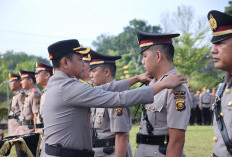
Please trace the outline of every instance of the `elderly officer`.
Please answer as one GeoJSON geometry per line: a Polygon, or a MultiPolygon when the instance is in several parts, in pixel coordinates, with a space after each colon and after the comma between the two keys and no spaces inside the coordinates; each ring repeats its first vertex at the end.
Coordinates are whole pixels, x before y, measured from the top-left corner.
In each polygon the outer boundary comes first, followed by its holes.
{"type": "MultiPolygon", "coordinates": [[[[95,108],[92,115],[93,119],[93,130],[94,128],[93,137],[93,149],[95,153],[95,157],[103,157],[103,156],[107,157],[111,156],[122,157],[132,157],[132,153],[131,149],[130,144],[128,146],[129,136],[129,132],[131,128],[131,122],[130,118],[131,114],[131,108],[95,108]]],[[[90,75],[94,86],[98,86],[114,81],[116,70],[116,66],[115,61],[122,58],[119,56],[113,56],[103,55],[93,51],[91,51],[90,56],[91,54],[90,71],[91,69],[90,75]]]]}
{"type": "MultiPolygon", "coordinates": [[[[142,114],[140,131],[137,135],[137,148],[135,153],[135,157],[154,156],[166,156],[179,157],[182,155],[184,155],[183,150],[185,138],[185,131],[188,125],[190,116],[190,100],[191,100],[187,85],[183,84],[173,89],[166,89],[160,92],[154,96],[154,103],[146,103],[146,105],[142,105],[142,114]]],[[[143,56],[142,62],[146,71],[153,79],[150,83],[151,86],[162,81],[166,77],[173,73],[176,73],[177,71],[173,65],[174,48],[172,44],[172,38],[179,36],[179,34],[172,34],[150,33],[138,31],[137,35],[140,47],[140,51],[143,56]]]]}
{"type": "Polygon", "coordinates": [[[207,87],[205,87],[207,86],[203,87],[203,91],[200,95],[199,100],[199,106],[201,111],[202,109],[202,113],[204,125],[210,125],[211,121],[211,116],[210,112],[211,104],[211,95],[208,91],[207,93],[207,87]]]}
{"type": "Polygon", "coordinates": [[[224,13],[215,10],[208,12],[208,17],[211,28],[213,32],[213,36],[211,41],[213,44],[211,51],[213,55],[213,59],[215,68],[220,69],[228,73],[225,75],[223,83],[220,84],[218,90],[216,94],[216,99],[214,107],[215,115],[213,126],[214,128],[214,138],[213,152],[215,157],[227,157],[232,156],[232,98],[232,61],[231,63],[232,57],[232,17],[224,13]]]}
{"type": "Polygon", "coordinates": [[[14,95],[12,99],[12,102],[10,108],[10,112],[8,116],[8,136],[11,136],[18,135],[19,127],[20,126],[19,121],[19,117],[23,107],[23,103],[25,98],[25,92],[21,85],[20,75],[10,72],[9,75],[10,80],[9,81],[10,89],[13,91],[14,95]]]}
{"type": "Polygon", "coordinates": [[[47,86],[47,90],[45,100],[44,112],[45,142],[45,156],[63,156],[67,157],[72,156],[77,156],[93,157],[92,145],[91,140],[90,125],[89,121],[90,117],[90,107],[128,107],[133,104],[144,103],[149,103],[153,102],[153,95],[156,94],[163,89],[167,87],[172,88],[187,81],[180,75],[174,74],[157,84],[150,87],[146,87],[122,92],[110,92],[113,91],[121,91],[129,88],[129,86],[145,78],[140,75],[129,79],[111,83],[94,88],[78,80],[81,76],[82,72],[82,55],[85,55],[91,50],[82,48],[77,40],[63,40],[65,41],[60,41],[53,44],[48,47],[49,57],[52,61],[53,66],[55,69],[55,74],[50,79],[47,86]],[[103,91],[108,90],[110,91],[103,91]]]}
{"type": "Polygon", "coordinates": [[[22,111],[20,117],[20,134],[25,134],[30,133],[35,131],[36,127],[37,115],[38,115],[40,102],[41,92],[37,86],[36,85],[35,73],[32,71],[30,71],[20,70],[21,81],[22,87],[26,90],[27,90],[25,99],[22,111]]]}
{"type": "Polygon", "coordinates": [[[200,102],[199,101],[199,97],[201,93],[201,90],[199,89],[197,89],[196,94],[194,96],[196,103],[196,121],[198,125],[202,125],[202,114],[199,106],[200,102]]]}
{"type": "Polygon", "coordinates": [[[47,83],[49,79],[52,75],[53,67],[51,65],[44,63],[40,61],[37,61],[36,64],[36,69],[35,73],[36,83],[42,86],[43,88],[43,89],[40,101],[39,112],[38,114],[36,128],[40,129],[39,130],[38,132],[43,132],[41,131],[43,130],[38,128],[43,128],[43,112],[45,96],[47,83]]]}

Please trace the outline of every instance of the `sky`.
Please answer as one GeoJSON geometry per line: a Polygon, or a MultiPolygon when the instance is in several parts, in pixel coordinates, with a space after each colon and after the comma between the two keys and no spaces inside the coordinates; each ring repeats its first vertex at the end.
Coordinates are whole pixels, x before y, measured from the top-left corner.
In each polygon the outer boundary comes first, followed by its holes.
{"type": "Polygon", "coordinates": [[[78,39],[81,45],[93,48],[92,43],[100,34],[116,35],[122,32],[124,27],[128,25],[130,20],[135,19],[145,20],[148,24],[155,25],[160,25],[161,15],[167,12],[175,12],[178,6],[184,5],[187,6],[192,6],[197,16],[204,17],[207,21],[207,13],[211,10],[215,10],[224,11],[225,7],[228,6],[228,0],[0,0],[0,53],[4,53],[8,50],[12,50],[16,52],[24,52],[31,55],[41,56],[48,59],[48,54],[47,47],[51,44],[60,40],[73,39],[78,39]]]}

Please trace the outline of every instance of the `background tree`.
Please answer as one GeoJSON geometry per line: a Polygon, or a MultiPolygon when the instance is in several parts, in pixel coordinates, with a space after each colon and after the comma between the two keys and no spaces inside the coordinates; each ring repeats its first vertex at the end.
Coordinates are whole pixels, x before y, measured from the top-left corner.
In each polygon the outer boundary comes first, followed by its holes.
{"type": "Polygon", "coordinates": [[[225,7],[225,13],[231,15],[232,17],[232,1],[230,1],[228,2],[229,6],[225,7]]]}

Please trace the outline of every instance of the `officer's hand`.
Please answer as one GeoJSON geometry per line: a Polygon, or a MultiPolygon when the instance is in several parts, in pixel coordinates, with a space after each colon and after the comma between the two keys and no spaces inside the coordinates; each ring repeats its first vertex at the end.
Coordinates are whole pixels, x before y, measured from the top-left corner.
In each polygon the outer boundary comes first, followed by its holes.
{"type": "Polygon", "coordinates": [[[169,75],[162,80],[162,81],[164,85],[164,87],[169,89],[174,88],[181,84],[189,82],[186,80],[187,79],[182,76],[184,75],[173,73],[169,75]]]}
{"type": "Polygon", "coordinates": [[[141,75],[137,75],[137,78],[139,82],[148,84],[152,79],[146,74],[139,74],[141,75]]]}

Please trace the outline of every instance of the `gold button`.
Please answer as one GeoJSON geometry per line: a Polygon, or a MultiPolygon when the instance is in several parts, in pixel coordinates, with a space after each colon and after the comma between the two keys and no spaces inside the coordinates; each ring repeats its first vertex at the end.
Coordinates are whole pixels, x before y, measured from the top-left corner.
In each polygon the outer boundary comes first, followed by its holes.
{"type": "Polygon", "coordinates": [[[99,115],[99,112],[97,112],[97,115],[99,115]]]}
{"type": "Polygon", "coordinates": [[[224,117],[224,113],[221,112],[220,114],[223,118],[224,117]]]}
{"type": "Polygon", "coordinates": [[[228,94],[232,91],[230,89],[226,89],[226,93],[228,94]]]}
{"type": "Polygon", "coordinates": [[[140,131],[142,128],[142,126],[139,126],[140,131]]]}
{"type": "Polygon", "coordinates": [[[232,101],[231,101],[226,105],[231,106],[232,106],[232,101]]]}
{"type": "Polygon", "coordinates": [[[155,110],[155,107],[153,107],[152,110],[155,110]]]}
{"type": "Polygon", "coordinates": [[[215,106],[214,102],[212,105],[213,106],[215,106]]]}
{"type": "Polygon", "coordinates": [[[215,142],[219,141],[218,140],[218,139],[215,135],[213,138],[214,143],[215,142]]]}
{"type": "Polygon", "coordinates": [[[96,121],[98,122],[96,123],[101,124],[101,121],[99,120],[96,121]]]}
{"type": "Polygon", "coordinates": [[[158,153],[156,152],[153,154],[158,155],[158,153]]]}
{"type": "Polygon", "coordinates": [[[150,110],[151,109],[151,105],[149,105],[148,109],[150,110]]]}

